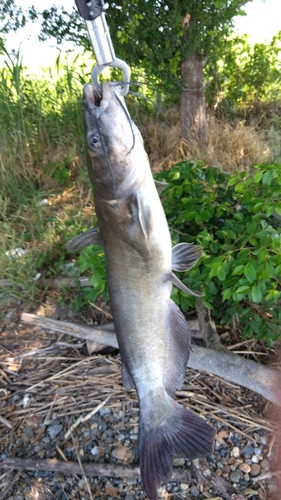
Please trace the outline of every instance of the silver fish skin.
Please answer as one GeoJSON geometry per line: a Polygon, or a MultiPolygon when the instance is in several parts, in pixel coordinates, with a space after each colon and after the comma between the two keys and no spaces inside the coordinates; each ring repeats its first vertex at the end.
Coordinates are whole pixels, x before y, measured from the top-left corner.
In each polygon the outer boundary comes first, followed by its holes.
{"type": "Polygon", "coordinates": [[[212,452],[215,431],[200,418],[177,403],[172,397],[183,384],[190,348],[190,333],[183,314],[170,297],[174,280],[172,270],[174,253],[174,269],[190,269],[199,258],[200,252],[196,246],[185,244],[177,245],[173,251],[167,222],[155,184],[139,130],[131,120],[124,101],[115,85],[104,83],[101,99],[91,84],[85,84],[83,102],[88,154],[89,173],[93,187],[95,207],[99,226],[97,243],[103,245],[106,258],[106,271],[113,318],[121,355],[123,383],[127,389],[136,388],[140,409],[139,442],[141,476],[144,488],[150,500],[156,500],[158,487],[171,476],[174,456],[194,458],[212,452]]]}

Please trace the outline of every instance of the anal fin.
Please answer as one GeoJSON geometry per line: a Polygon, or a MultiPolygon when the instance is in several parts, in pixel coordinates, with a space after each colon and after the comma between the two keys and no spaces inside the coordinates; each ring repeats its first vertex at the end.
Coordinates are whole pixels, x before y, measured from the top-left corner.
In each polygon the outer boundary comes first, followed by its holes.
{"type": "Polygon", "coordinates": [[[168,337],[167,348],[164,377],[163,382],[165,388],[169,395],[173,395],[176,390],[180,390],[183,384],[190,351],[191,337],[190,331],[184,316],[178,306],[170,299],[169,307],[168,328],[167,335],[168,337]]]}
{"type": "Polygon", "coordinates": [[[124,363],[122,361],[122,369],[121,367],[122,373],[122,380],[124,387],[128,390],[130,390],[134,388],[134,383],[131,375],[128,369],[124,363]]]}

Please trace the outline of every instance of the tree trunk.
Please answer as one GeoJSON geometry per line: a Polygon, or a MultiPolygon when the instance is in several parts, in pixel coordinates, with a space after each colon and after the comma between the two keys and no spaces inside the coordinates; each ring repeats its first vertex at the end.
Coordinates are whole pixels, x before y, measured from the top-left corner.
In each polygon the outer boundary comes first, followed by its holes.
{"type": "Polygon", "coordinates": [[[181,74],[183,86],[181,97],[181,137],[187,141],[196,140],[205,145],[207,139],[206,128],[206,114],[204,88],[203,75],[203,70],[206,60],[198,55],[197,53],[193,53],[188,58],[181,62],[181,74]]]}

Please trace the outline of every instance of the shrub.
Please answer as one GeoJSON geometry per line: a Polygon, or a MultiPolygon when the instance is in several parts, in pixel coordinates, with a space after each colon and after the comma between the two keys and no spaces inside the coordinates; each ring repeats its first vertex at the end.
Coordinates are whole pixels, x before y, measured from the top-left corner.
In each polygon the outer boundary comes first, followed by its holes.
{"type": "MultiPolygon", "coordinates": [[[[165,180],[170,184],[163,195],[163,203],[174,243],[186,241],[198,243],[203,248],[203,257],[192,270],[180,276],[190,288],[203,288],[205,305],[210,308],[216,321],[223,324],[239,320],[244,336],[265,339],[270,346],[275,339],[280,338],[281,309],[279,301],[281,296],[280,276],[281,272],[281,224],[275,216],[281,215],[281,164],[256,165],[249,175],[245,172],[229,175],[215,167],[205,167],[201,164],[188,161],[182,161],[169,171],[157,175],[158,180],[165,180]]],[[[195,299],[177,289],[173,290],[173,298],[185,312],[195,305],[195,299]]]]}

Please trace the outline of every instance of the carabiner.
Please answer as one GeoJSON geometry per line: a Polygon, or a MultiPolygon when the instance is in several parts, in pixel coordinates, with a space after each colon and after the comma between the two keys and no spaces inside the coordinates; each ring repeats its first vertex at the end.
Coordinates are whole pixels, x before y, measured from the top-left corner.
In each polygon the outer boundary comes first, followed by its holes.
{"type": "Polygon", "coordinates": [[[101,94],[102,90],[101,86],[98,81],[98,77],[101,72],[103,71],[106,66],[108,66],[121,69],[123,73],[124,77],[123,81],[119,83],[123,86],[120,92],[122,96],[128,95],[127,94],[129,90],[130,76],[130,68],[123,60],[116,58],[111,62],[103,65],[96,65],[93,69],[91,75],[92,82],[95,87],[100,94],[101,94]]]}

